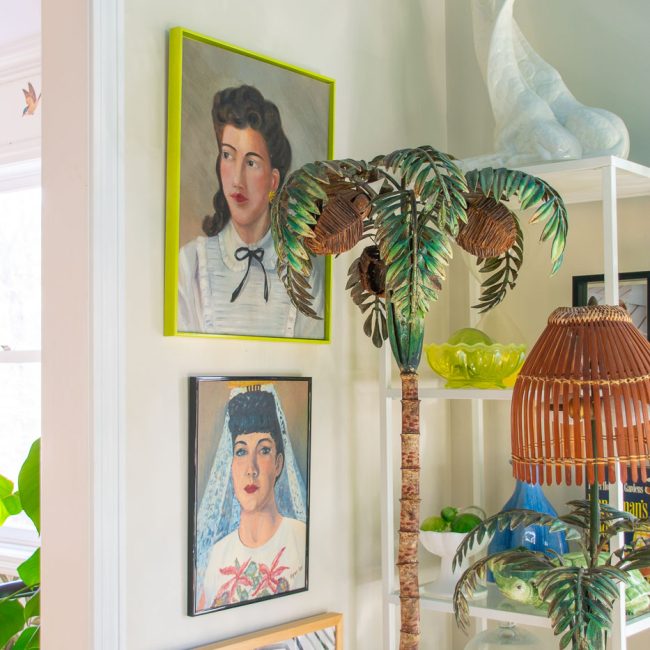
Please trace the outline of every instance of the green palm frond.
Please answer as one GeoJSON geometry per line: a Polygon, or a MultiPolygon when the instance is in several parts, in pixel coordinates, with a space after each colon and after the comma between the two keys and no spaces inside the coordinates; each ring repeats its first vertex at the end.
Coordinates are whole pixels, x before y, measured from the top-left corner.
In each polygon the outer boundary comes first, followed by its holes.
{"type": "Polygon", "coordinates": [[[562,263],[568,230],[568,224],[566,207],[557,192],[543,180],[518,170],[485,168],[468,172],[466,176],[469,191],[481,192],[486,196],[491,196],[498,201],[509,201],[514,195],[519,201],[521,209],[538,206],[529,221],[530,223],[547,222],[539,239],[544,242],[552,238],[551,249],[552,274],[556,273],[562,263]]]}
{"type": "Polygon", "coordinates": [[[639,527],[635,521],[625,519],[621,520],[618,520],[613,523],[608,525],[604,522],[601,521],[601,540],[598,548],[598,552],[604,550],[611,539],[620,533],[631,533],[639,530],[639,527]]]}
{"type": "Polygon", "coordinates": [[[485,582],[487,569],[495,564],[502,564],[528,570],[539,571],[549,570],[555,566],[555,560],[540,552],[524,549],[510,549],[489,555],[477,561],[463,573],[456,585],[453,597],[453,609],[457,625],[467,633],[470,621],[468,601],[473,595],[478,585],[485,582]]]}
{"type": "Polygon", "coordinates": [[[477,304],[472,306],[482,313],[488,311],[498,305],[505,297],[508,290],[515,287],[519,272],[523,262],[523,253],[524,247],[523,234],[517,218],[513,214],[517,232],[514,245],[506,252],[496,258],[489,258],[484,261],[479,260],[483,265],[479,268],[480,273],[491,273],[490,277],[481,284],[481,295],[477,304]]]}
{"type": "Polygon", "coordinates": [[[433,219],[437,228],[455,238],[459,230],[459,222],[467,222],[466,203],[467,182],[463,173],[450,156],[427,145],[415,148],[398,150],[386,155],[378,156],[370,163],[386,170],[388,175],[400,188],[409,190],[413,195],[417,204],[417,212],[424,218],[420,223],[424,224],[433,219]]]}
{"type": "Polygon", "coordinates": [[[451,243],[445,234],[431,226],[419,227],[418,215],[408,195],[398,197],[399,204],[389,202],[375,203],[375,216],[377,228],[377,239],[382,259],[386,265],[386,288],[399,319],[408,322],[423,318],[427,311],[431,302],[437,300],[441,281],[445,276],[445,268],[452,256],[451,243]]]}
{"type": "Polygon", "coordinates": [[[463,174],[450,158],[429,146],[412,149],[403,149],[375,158],[371,163],[383,169],[394,186],[392,191],[382,193],[373,200],[374,219],[381,256],[387,267],[386,287],[397,318],[407,323],[424,317],[431,302],[437,300],[441,281],[445,276],[445,269],[452,255],[450,234],[458,232],[459,221],[466,221],[466,203],[463,193],[466,189],[463,174]]]}
{"type": "MultiPolygon", "coordinates": [[[[304,245],[304,239],[313,237],[313,231],[320,209],[318,203],[328,199],[323,187],[326,182],[317,179],[307,171],[299,170],[288,177],[271,209],[271,226],[278,259],[278,273],[287,290],[292,301],[300,311],[315,318],[317,315],[312,306],[314,300],[309,281],[313,267],[311,257],[304,245]]],[[[315,163],[309,167],[315,174],[318,167],[315,163]]]]}
{"type": "MultiPolygon", "coordinates": [[[[538,205],[529,223],[546,222],[539,240],[544,241],[552,239],[551,249],[552,275],[556,272],[562,264],[568,229],[567,212],[563,202],[555,190],[542,180],[518,170],[485,168],[468,172],[466,178],[470,192],[479,192],[500,202],[509,201],[512,197],[518,198],[521,210],[538,205]]],[[[491,273],[490,277],[482,283],[482,293],[478,304],[473,306],[482,313],[491,309],[500,303],[505,297],[508,290],[514,288],[523,260],[523,236],[516,216],[512,212],[517,228],[516,241],[510,250],[497,257],[479,261],[481,273],[491,273]]]]}
{"type": "Polygon", "coordinates": [[[365,161],[340,160],[309,163],[289,175],[271,206],[271,227],[278,258],[278,273],[294,305],[302,312],[314,318],[319,318],[312,307],[314,298],[309,280],[313,269],[312,256],[305,245],[305,240],[315,237],[313,230],[320,215],[330,199],[326,189],[335,183],[338,189],[349,187],[355,188],[365,184],[372,177],[374,172],[365,161]]]}
{"type": "Polygon", "coordinates": [[[564,648],[570,645],[574,648],[581,648],[580,643],[589,640],[594,648],[601,647],[597,644],[603,633],[611,629],[613,605],[618,596],[618,583],[627,583],[628,579],[626,573],[617,567],[605,566],[585,568],[574,566],[560,566],[542,573],[536,581],[541,597],[548,603],[548,613],[556,636],[561,636],[560,647],[564,648]]]}
{"type": "MultiPolygon", "coordinates": [[[[608,504],[604,503],[600,505],[601,517],[601,522],[621,520],[638,521],[637,517],[631,513],[626,511],[622,511],[608,504]]],[[[576,505],[573,507],[579,507],[586,510],[590,504],[589,500],[580,500],[569,502],[569,505],[576,505]]]]}
{"type": "Polygon", "coordinates": [[[562,518],[524,509],[516,509],[500,512],[485,519],[467,534],[458,548],[452,562],[452,568],[459,566],[474,546],[481,543],[484,539],[489,538],[497,532],[501,532],[508,528],[512,530],[521,527],[527,527],[533,525],[540,525],[549,528],[549,532],[564,532],[568,540],[578,540],[582,538],[582,533],[579,528],[562,520],[562,518]]]}
{"type": "Polygon", "coordinates": [[[353,302],[358,306],[362,313],[368,313],[364,325],[364,333],[372,340],[375,347],[380,348],[385,340],[388,338],[388,333],[386,315],[386,307],[384,302],[378,295],[364,290],[361,281],[359,263],[360,265],[360,258],[356,258],[348,269],[348,280],[345,288],[350,291],[353,302]]]}
{"type": "MultiPolygon", "coordinates": [[[[290,175],[273,202],[271,212],[272,230],[278,256],[278,272],[294,305],[303,313],[316,318],[311,284],[313,245],[308,245],[323,210],[334,196],[352,189],[363,192],[370,199],[370,212],[364,215],[362,238],[371,237],[379,247],[381,259],[386,264],[386,300],[391,303],[390,313],[395,323],[395,339],[408,348],[409,367],[417,346],[413,336],[423,328],[407,327],[423,319],[433,301],[437,300],[452,253],[452,245],[467,217],[467,195],[476,192],[503,202],[516,197],[523,208],[538,205],[531,221],[546,222],[540,239],[552,241],[553,273],[561,264],[567,232],[566,210],[558,194],[542,180],[516,170],[487,168],[464,174],[450,156],[428,145],[377,156],[370,162],[347,159],[309,163],[290,175]]],[[[513,247],[498,257],[479,261],[481,272],[487,274],[477,308],[484,312],[503,301],[508,290],[514,288],[523,260],[523,237],[517,218],[513,215],[518,230],[513,247]]],[[[384,299],[364,297],[358,288],[352,296],[356,303],[372,309],[363,328],[376,345],[391,331],[384,299]]]]}
{"type": "Polygon", "coordinates": [[[481,559],[476,562],[464,572],[456,584],[452,601],[455,619],[458,627],[467,633],[470,623],[469,606],[468,601],[473,595],[479,585],[485,583],[488,562],[492,559],[498,557],[500,554],[496,554],[481,559]]]}
{"type": "Polygon", "coordinates": [[[624,556],[621,562],[616,566],[625,571],[638,570],[650,568],[650,542],[649,545],[639,547],[632,550],[628,550],[624,552],[624,556]]]}
{"type": "MultiPolygon", "coordinates": [[[[619,510],[608,504],[600,504],[600,512],[601,530],[596,554],[597,558],[606,549],[611,539],[620,533],[631,533],[637,531],[650,533],[650,525],[644,520],[639,519],[629,512],[619,510]]],[[[565,522],[583,530],[587,536],[590,527],[590,520],[591,516],[589,500],[572,500],[568,504],[571,508],[569,513],[559,518],[565,522]]],[[[585,549],[589,544],[585,542],[585,549]]]]}

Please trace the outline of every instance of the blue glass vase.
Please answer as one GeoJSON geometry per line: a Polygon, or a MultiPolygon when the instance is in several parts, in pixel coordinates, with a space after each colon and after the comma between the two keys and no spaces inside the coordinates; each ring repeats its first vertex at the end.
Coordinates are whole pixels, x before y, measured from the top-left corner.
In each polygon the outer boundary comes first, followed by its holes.
{"type": "MultiPolygon", "coordinates": [[[[568,552],[568,546],[564,532],[549,532],[548,528],[540,525],[533,525],[512,530],[507,528],[502,531],[497,530],[488,547],[488,555],[513,548],[522,547],[536,551],[546,552],[550,550],[563,554],[568,552]]],[[[507,511],[515,509],[526,509],[550,515],[557,517],[557,513],[544,494],[539,483],[531,484],[517,479],[513,494],[500,511],[507,511]]],[[[488,581],[495,582],[492,573],[488,571],[488,581]]]]}

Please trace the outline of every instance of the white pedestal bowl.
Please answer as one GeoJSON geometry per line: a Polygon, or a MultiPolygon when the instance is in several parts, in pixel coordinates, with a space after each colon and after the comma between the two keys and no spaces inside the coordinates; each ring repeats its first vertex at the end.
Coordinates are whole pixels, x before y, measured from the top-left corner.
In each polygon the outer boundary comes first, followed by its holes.
{"type": "MultiPolygon", "coordinates": [[[[445,598],[452,599],[456,584],[463,573],[470,565],[469,557],[477,554],[485,549],[489,543],[489,539],[484,539],[482,543],[474,546],[470,552],[470,556],[466,556],[461,565],[452,570],[452,561],[458,547],[465,536],[465,533],[420,531],[419,538],[421,543],[431,553],[440,557],[440,571],[437,579],[422,586],[422,591],[427,595],[438,598],[445,598]]],[[[487,592],[485,588],[478,587],[474,594],[474,598],[484,597],[487,592]]]]}

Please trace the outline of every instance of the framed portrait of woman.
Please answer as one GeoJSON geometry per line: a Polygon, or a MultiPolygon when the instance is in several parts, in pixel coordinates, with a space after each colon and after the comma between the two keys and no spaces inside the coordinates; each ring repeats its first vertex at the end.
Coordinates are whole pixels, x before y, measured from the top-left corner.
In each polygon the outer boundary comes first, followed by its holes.
{"type": "Polygon", "coordinates": [[[331,259],[316,257],[309,282],[315,297],[316,318],[300,313],[291,302],[277,271],[277,257],[271,232],[270,201],[292,171],[311,161],[333,158],[333,80],[179,27],[170,30],[169,56],[164,334],[169,335],[222,337],[322,343],[330,340],[330,303],[331,259]]]}
{"type": "Polygon", "coordinates": [[[308,588],[309,499],[311,378],[295,377],[240,377],[202,376],[189,379],[189,511],[188,614],[193,616],[303,591],[308,588]]]}

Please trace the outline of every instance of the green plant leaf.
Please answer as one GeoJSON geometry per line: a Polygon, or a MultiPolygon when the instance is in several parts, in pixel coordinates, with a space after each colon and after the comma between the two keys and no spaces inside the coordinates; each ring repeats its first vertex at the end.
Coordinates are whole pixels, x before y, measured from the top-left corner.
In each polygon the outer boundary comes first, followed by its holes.
{"type": "Polygon", "coordinates": [[[10,513],[6,507],[3,501],[0,501],[0,526],[2,526],[6,520],[10,515],[10,513]]]}
{"type": "Polygon", "coordinates": [[[4,476],[0,475],[0,499],[3,499],[8,496],[12,494],[14,486],[13,482],[4,476]]]}
{"type": "Polygon", "coordinates": [[[40,438],[32,444],[27,457],[20,470],[18,480],[18,487],[22,506],[25,512],[34,524],[40,534],[40,438]]]}
{"type": "Polygon", "coordinates": [[[0,600],[0,647],[4,648],[8,641],[24,627],[24,612],[23,607],[18,600],[5,599],[0,600]]]}
{"type": "Polygon", "coordinates": [[[17,567],[18,574],[23,582],[29,587],[40,584],[40,548],[38,548],[31,556],[17,567]]]}
{"type": "Polygon", "coordinates": [[[19,494],[18,492],[17,492],[2,499],[2,502],[10,515],[14,515],[18,514],[23,510],[19,494]]]}
{"type": "Polygon", "coordinates": [[[40,650],[40,626],[30,626],[25,628],[16,641],[12,649],[13,650],[40,650]]]}
{"type": "Polygon", "coordinates": [[[35,617],[40,616],[40,588],[25,604],[24,609],[24,613],[25,621],[27,621],[31,618],[35,617]]]}
{"type": "Polygon", "coordinates": [[[20,498],[17,492],[0,499],[0,527],[5,522],[8,517],[20,513],[22,509],[20,498]]]}

